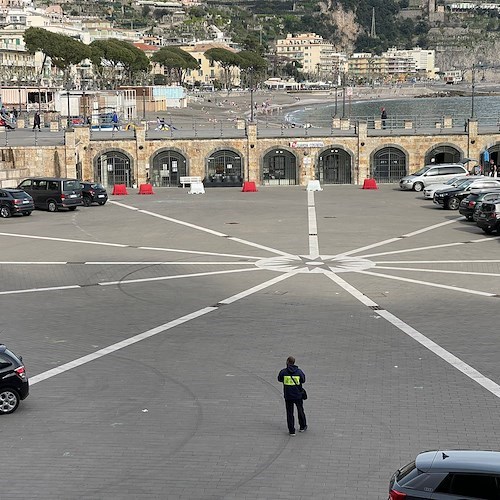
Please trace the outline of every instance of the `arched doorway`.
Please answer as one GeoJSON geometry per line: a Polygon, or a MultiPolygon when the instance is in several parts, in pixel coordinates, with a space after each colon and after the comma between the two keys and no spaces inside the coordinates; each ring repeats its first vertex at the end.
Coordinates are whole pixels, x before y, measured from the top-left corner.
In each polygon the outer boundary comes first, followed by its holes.
{"type": "Polygon", "coordinates": [[[451,163],[455,163],[459,162],[462,158],[462,153],[456,148],[452,146],[448,145],[440,145],[427,152],[425,159],[425,165],[428,165],[432,163],[436,164],[451,163]]]}
{"type": "Polygon", "coordinates": [[[497,173],[498,171],[498,167],[500,159],[500,143],[494,145],[487,149],[488,153],[487,158],[484,153],[484,152],[480,154],[480,159],[482,170],[485,175],[490,175],[490,164],[493,160],[493,164],[497,166],[497,173]]]}
{"type": "Polygon", "coordinates": [[[105,186],[111,186],[117,184],[124,184],[129,187],[134,183],[131,158],[126,154],[120,151],[112,150],[100,155],[96,160],[94,170],[95,173],[94,178],[105,186]]]}
{"type": "Polygon", "coordinates": [[[153,159],[149,175],[151,184],[156,187],[161,187],[178,186],[180,182],[180,176],[187,176],[187,160],[182,154],[174,150],[163,150],[156,154],[153,159]]]}
{"type": "Polygon", "coordinates": [[[219,150],[210,155],[207,161],[207,174],[205,180],[205,185],[209,187],[222,186],[241,186],[243,181],[242,159],[240,154],[230,150],[219,150]]]}
{"type": "Polygon", "coordinates": [[[386,183],[398,182],[403,177],[407,174],[407,169],[406,154],[398,148],[394,147],[385,147],[375,152],[372,159],[372,176],[377,182],[386,183]]]}
{"type": "Polygon", "coordinates": [[[277,147],[266,154],[263,159],[262,182],[265,185],[297,185],[297,160],[295,155],[289,151],[278,148],[277,147]]]}
{"type": "Polygon", "coordinates": [[[323,184],[352,184],[352,174],[351,170],[352,162],[352,158],[350,154],[342,148],[332,147],[321,153],[318,159],[317,170],[317,179],[323,184]]]}

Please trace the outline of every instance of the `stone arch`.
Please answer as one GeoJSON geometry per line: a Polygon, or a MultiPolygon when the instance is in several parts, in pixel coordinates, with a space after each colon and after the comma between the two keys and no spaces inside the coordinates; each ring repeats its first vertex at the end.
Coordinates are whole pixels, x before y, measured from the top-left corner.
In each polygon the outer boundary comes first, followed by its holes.
{"type": "Polygon", "coordinates": [[[343,146],[335,144],[322,149],[318,155],[316,166],[316,178],[323,184],[351,184],[353,179],[354,153],[343,146]]]}
{"type": "Polygon", "coordinates": [[[399,145],[391,144],[385,144],[374,150],[370,156],[370,167],[371,175],[378,183],[387,183],[398,182],[401,178],[408,174],[408,152],[399,145]]]}
{"type": "Polygon", "coordinates": [[[105,187],[112,186],[116,184],[124,184],[130,188],[135,183],[134,168],[134,158],[126,151],[119,148],[109,148],[98,153],[94,158],[94,180],[102,183],[105,187]]]}
{"type": "Polygon", "coordinates": [[[236,148],[228,147],[223,147],[213,150],[206,160],[206,175],[204,182],[207,187],[220,186],[226,187],[235,186],[241,186],[244,178],[244,161],[243,156],[236,148]]]}
{"type": "Polygon", "coordinates": [[[262,156],[261,182],[265,185],[295,185],[299,183],[298,168],[298,159],[296,153],[289,148],[281,146],[276,146],[267,149],[262,156]]]}
{"type": "Polygon", "coordinates": [[[173,147],[165,147],[158,150],[150,157],[148,178],[152,185],[160,187],[177,186],[180,184],[180,177],[189,175],[188,159],[180,149],[173,147]]]}
{"type": "Polygon", "coordinates": [[[456,163],[463,159],[464,155],[462,150],[457,146],[453,144],[449,143],[440,143],[431,146],[425,154],[425,165],[428,165],[432,163],[438,164],[449,163],[456,163]]]}

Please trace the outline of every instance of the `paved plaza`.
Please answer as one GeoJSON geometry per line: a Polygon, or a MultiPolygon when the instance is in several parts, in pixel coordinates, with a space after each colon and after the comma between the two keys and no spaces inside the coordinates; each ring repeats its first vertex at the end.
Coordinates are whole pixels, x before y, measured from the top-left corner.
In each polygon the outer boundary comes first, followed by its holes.
{"type": "Polygon", "coordinates": [[[500,278],[500,237],[487,235],[456,213],[436,208],[419,194],[384,185],[372,192],[353,186],[327,186],[322,192],[308,193],[303,187],[260,188],[258,193],[243,193],[237,188],[210,189],[203,195],[188,195],[184,188],[157,189],[156,195],[112,197],[107,205],[56,213],[37,211],[30,216],[0,220],[0,340],[24,358],[31,380],[31,394],[13,415],[1,417],[4,484],[1,499],[232,499],[285,499],[386,500],[390,475],[424,449],[500,449],[498,430],[500,407],[500,278]],[[304,403],[310,430],[294,437],[288,436],[282,390],[275,377],[291,354],[306,374],[309,399],[304,403]]]}

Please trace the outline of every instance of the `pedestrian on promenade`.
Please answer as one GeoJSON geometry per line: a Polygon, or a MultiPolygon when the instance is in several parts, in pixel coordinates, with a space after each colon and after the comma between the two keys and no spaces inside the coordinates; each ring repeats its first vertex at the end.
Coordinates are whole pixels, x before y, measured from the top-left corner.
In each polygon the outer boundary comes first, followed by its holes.
{"type": "Polygon", "coordinates": [[[117,114],[115,110],[113,113],[112,120],[113,126],[112,131],[116,130],[120,130],[119,127],[119,119],[117,114]]]}
{"type": "Polygon", "coordinates": [[[39,111],[36,111],[34,116],[33,127],[33,132],[37,127],[40,132],[41,130],[40,126],[41,122],[41,119],[39,111]]]}
{"type": "Polygon", "coordinates": [[[493,159],[490,159],[489,172],[489,176],[492,177],[497,177],[497,167],[493,159]]]}
{"type": "Polygon", "coordinates": [[[278,381],[283,383],[284,395],[286,410],[288,430],[291,436],[295,436],[295,429],[294,406],[298,407],[297,408],[299,427],[299,431],[303,432],[307,430],[307,424],[303,406],[303,400],[308,397],[301,385],[306,382],[305,374],[295,364],[295,357],[289,356],[286,362],[287,366],[278,373],[278,381]]]}
{"type": "Polygon", "coordinates": [[[383,109],[382,107],[381,114],[382,126],[384,130],[386,127],[387,113],[384,107],[383,109]]]}

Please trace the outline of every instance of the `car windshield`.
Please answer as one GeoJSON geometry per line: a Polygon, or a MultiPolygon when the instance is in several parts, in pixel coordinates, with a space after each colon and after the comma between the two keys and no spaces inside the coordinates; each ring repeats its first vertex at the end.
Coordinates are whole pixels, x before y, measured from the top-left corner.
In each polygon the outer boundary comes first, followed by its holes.
{"type": "Polygon", "coordinates": [[[469,185],[471,181],[471,179],[463,178],[464,179],[454,180],[456,181],[452,184],[454,187],[458,187],[462,185],[462,184],[469,185]],[[468,184],[466,184],[464,183],[468,182],[468,184]]]}
{"type": "Polygon", "coordinates": [[[5,349],[5,354],[6,354],[14,360],[17,364],[22,365],[22,363],[20,359],[13,353],[7,349],[5,349]]]}
{"type": "Polygon", "coordinates": [[[98,183],[93,183],[95,184],[91,184],[91,188],[94,189],[104,189],[104,186],[102,184],[98,183]]]}
{"type": "Polygon", "coordinates": [[[426,166],[424,167],[418,171],[413,174],[414,175],[422,175],[430,169],[430,167],[426,166]]]}
{"type": "Polygon", "coordinates": [[[12,197],[16,199],[21,199],[30,198],[30,196],[28,194],[23,191],[18,191],[20,192],[11,192],[12,197]]]}
{"type": "Polygon", "coordinates": [[[460,187],[463,188],[467,187],[474,182],[475,179],[467,179],[463,181],[465,182],[458,183],[456,187],[460,187]]]}
{"type": "Polygon", "coordinates": [[[77,180],[67,180],[69,181],[64,181],[63,186],[63,190],[66,191],[76,191],[81,190],[81,185],[79,181],[77,180]]]}

